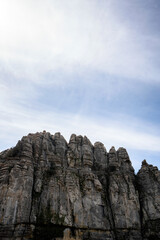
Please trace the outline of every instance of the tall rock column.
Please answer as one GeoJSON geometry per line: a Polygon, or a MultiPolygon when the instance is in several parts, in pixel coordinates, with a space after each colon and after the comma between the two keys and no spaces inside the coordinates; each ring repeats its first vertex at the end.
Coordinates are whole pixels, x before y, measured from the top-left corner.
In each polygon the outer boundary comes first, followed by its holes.
{"type": "Polygon", "coordinates": [[[119,148],[117,152],[113,146],[109,152],[108,180],[108,191],[110,203],[113,218],[116,237],[118,240],[123,239],[133,240],[141,239],[141,232],[140,213],[140,209],[138,192],[135,188],[135,179],[134,170],[132,166],[127,152],[124,148],[119,148]]]}
{"type": "Polygon", "coordinates": [[[21,141],[17,144],[15,148],[11,149],[4,154],[3,158],[0,162],[0,239],[12,239],[14,232],[14,237],[21,235],[23,239],[23,234],[26,229],[26,223],[30,224],[30,217],[32,200],[33,178],[33,173],[34,169],[33,166],[32,143],[32,139],[29,137],[23,137],[21,141]]]}
{"type": "Polygon", "coordinates": [[[148,164],[145,160],[142,162],[142,166],[137,175],[137,180],[140,197],[141,210],[142,230],[143,235],[144,239],[156,239],[156,240],[160,239],[160,172],[157,167],[153,167],[153,166],[148,164]]]}

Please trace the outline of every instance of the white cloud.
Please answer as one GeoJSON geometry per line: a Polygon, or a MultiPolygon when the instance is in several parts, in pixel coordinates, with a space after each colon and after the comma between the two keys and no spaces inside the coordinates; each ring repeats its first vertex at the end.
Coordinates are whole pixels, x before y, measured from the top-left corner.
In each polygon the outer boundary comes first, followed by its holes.
{"type": "MultiPolygon", "coordinates": [[[[41,93],[36,89],[43,83],[45,87],[51,84],[61,84],[62,87],[69,84],[75,84],[77,80],[77,76],[80,76],[80,84],[87,81],[89,90],[86,94],[92,94],[90,87],[97,90],[97,98],[102,95],[111,100],[115,93],[115,84],[116,86],[116,93],[128,88],[131,82],[125,83],[126,79],[137,80],[148,82],[159,82],[159,78],[160,72],[154,61],[158,54],[159,42],[155,36],[149,35],[143,35],[135,29],[133,24],[133,28],[124,21],[119,18],[119,14],[115,8],[116,0],[111,1],[85,0],[48,0],[44,1],[40,0],[13,0],[0,1],[0,31],[1,35],[0,40],[0,128],[1,135],[0,137],[1,143],[0,150],[15,145],[18,139],[30,132],[42,131],[44,129],[53,133],[57,131],[61,131],[65,138],[69,139],[70,134],[74,132],[77,134],[87,135],[93,142],[99,140],[103,142],[108,149],[113,143],[116,147],[123,146],[130,149],[148,150],[160,153],[160,138],[156,132],[158,127],[149,126],[145,121],[141,122],[137,119],[130,121],[128,117],[115,116],[114,114],[107,119],[104,119],[102,124],[98,117],[91,120],[88,116],[83,116],[80,108],[78,114],[62,113],[57,109],[57,112],[52,113],[44,110],[35,110],[34,101],[41,93]],[[104,80],[92,78],[95,72],[101,73],[105,75],[104,80]],[[149,43],[154,46],[154,52],[151,47],[149,43]]],[[[83,109],[87,104],[88,98],[83,101],[83,109]]],[[[40,99],[42,105],[44,99],[40,99]]],[[[135,84],[135,88],[140,87],[135,84]]]]}
{"type": "MultiPolygon", "coordinates": [[[[35,105],[34,98],[36,96],[36,92],[32,92],[29,87],[16,85],[11,87],[4,83],[0,85],[0,133],[0,151],[15,145],[19,139],[31,132],[47,130],[53,134],[59,130],[68,141],[71,134],[75,133],[78,135],[86,135],[92,142],[99,141],[103,142],[108,150],[113,144],[118,150],[118,147],[122,146],[129,150],[129,153],[136,150],[160,152],[160,138],[158,134],[157,126],[149,125],[144,121],[140,122],[137,118],[132,119],[128,116],[111,113],[110,118],[100,119],[98,116],[93,118],[82,114],[81,110],[77,110],[77,114],[66,113],[65,111],[61,112],[57,109],[57,112],[50,111],[42,109],[38,109],[35,105]]],[[[133,164],[137,169],[139,168],[137,157],[132,159],[133,164]]],[[[133,152],[132,156],[134,156],[133,152]]]]}
{"type": "Polygon", "coordinates": [[[99,1],[93,0],[92,2],[88,0],[63,1],[52,1],[48,0],[44,1],[18,0],[12,1],[10,0],[0,1],[0,7],[1,11],[0,18],[0,30],[1,34],[0,43],[0,59],[3,66],[9,70],[17,77],[38,82],[44,81],[43,75],[49,71],[61,71],[74,72],[77,68],[79,72],[85,69],[92,69],[106,73],[129,78],[137,78],[144,81],[159,81],[159,69],[152,64],[153,54],[149,48],[145,49],[144,44],[146,39],[134,30],[130,29],[118,19],[112,1],[105,1],[99,5],[99,1]]]}
{"type": "MultiPolygon", "coordinates": [[[[14,145],[18,139],[30,132],[42,131],[45,130],[49,131],[54,134],[55,132],[60,131],[68,140],[71,134],[74,133],[88,136],[92,142],[99,141],[103,142],[108,149],[114,144],[117,148],[121,146],[131,149],[154,151],[160,152],[160,137],[155,135],[143,128],[144,131],[139,131],[136,126],[128,127],[126,123],[113,119],[105,120],[102,125],[98,118],[92,121],[89,117],[79,115],[59,113],[53,113],[45,111],[38,111],[29,109],[25,109],[20,107],[13,104],[10,104],[6,110],[2,105],[0,110],[1,114],[0,124],[1,140],[2,141],[5,134],[6,134],[9,143],[12,141],[14,145]]],[[[146,123],[142,122],[141,125],[146,123]]]]}

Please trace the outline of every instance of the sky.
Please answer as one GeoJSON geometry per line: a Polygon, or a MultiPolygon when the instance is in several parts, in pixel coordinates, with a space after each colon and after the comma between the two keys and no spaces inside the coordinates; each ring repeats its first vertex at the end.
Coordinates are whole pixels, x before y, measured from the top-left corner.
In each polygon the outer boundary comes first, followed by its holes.
{"type": "Polygon", "coordinates": [[[160,0],[154,0],[69,0],[33,0],[6,0],[0,2],[0,133],[0,152],[13,146],[25,135],[45,130],[51,133],[60,132],[68,142],[72,133],[88,137],[93,144],[97,141],[103,142],[108,152],[113,145],[117,149],[124,146],[128,152],[136,172],[141,167],[141,163],[145,158],[148,163],[160,167],[160,64],[160,0]]]}

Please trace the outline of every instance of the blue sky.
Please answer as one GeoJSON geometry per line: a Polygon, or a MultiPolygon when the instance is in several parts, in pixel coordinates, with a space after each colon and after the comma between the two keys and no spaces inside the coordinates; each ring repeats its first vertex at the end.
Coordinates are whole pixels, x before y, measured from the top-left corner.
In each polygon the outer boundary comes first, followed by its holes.
{"type": "Polygon", "coordinates": [[[160,169],[160,113],[159,109],[160,101],[160,23],[160,0],[120,0],[72,0],[68,1],[62,0],[37,0],[33,1],[29,0],[19,1],[4,0],[0,2],[0,30],[1,34],[0,45],[0,151],[13,146],[22,136],[32,132],[47,130],[53,133],[60,131],[68,141],[71,134],[87,135],[93,143],[97,141],[103,142],[108,151],[113,144],[117,149],[122,146],[127,149],[136,172],[140,167],[142,159],[146,159],[150,164],[157,165],[160,169]]]}

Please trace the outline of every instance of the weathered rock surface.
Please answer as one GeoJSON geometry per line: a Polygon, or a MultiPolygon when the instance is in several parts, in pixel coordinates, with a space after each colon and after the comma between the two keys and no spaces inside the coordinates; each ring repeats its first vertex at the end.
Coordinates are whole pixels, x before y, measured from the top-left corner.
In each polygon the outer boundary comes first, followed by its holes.
{"type": "Polygon", "coordinates": [[[138,173],[137,175],[137,179],[140,198],[141,212],[142,228],[142,232],[144,239],[160,239],[160,172],[157,167],[153,167],[152,165],[146,164],[148,163],[144,160],[142,163],[142,167],[138,173]]]}
{"type": "Polygon", "coordinates": [[[13,239],[17,240],[21,239],[66,240],[119,240],[123,239],[134,240],[139,240],[160,239],[160,172],[157,168],[150,165],[143,161],[142,167],[136,176],[127,152],[124,148],[120,148],[116,151],[113,146],[108,153],[102,143],[96,142],[93,146],[87,137],[77,136],[73,133],[68,144],[60,133],[53,135],[45,131],[42,133],[30,134],[17,143],[16,147],[0,153],[0,240],[13,239]]]}

